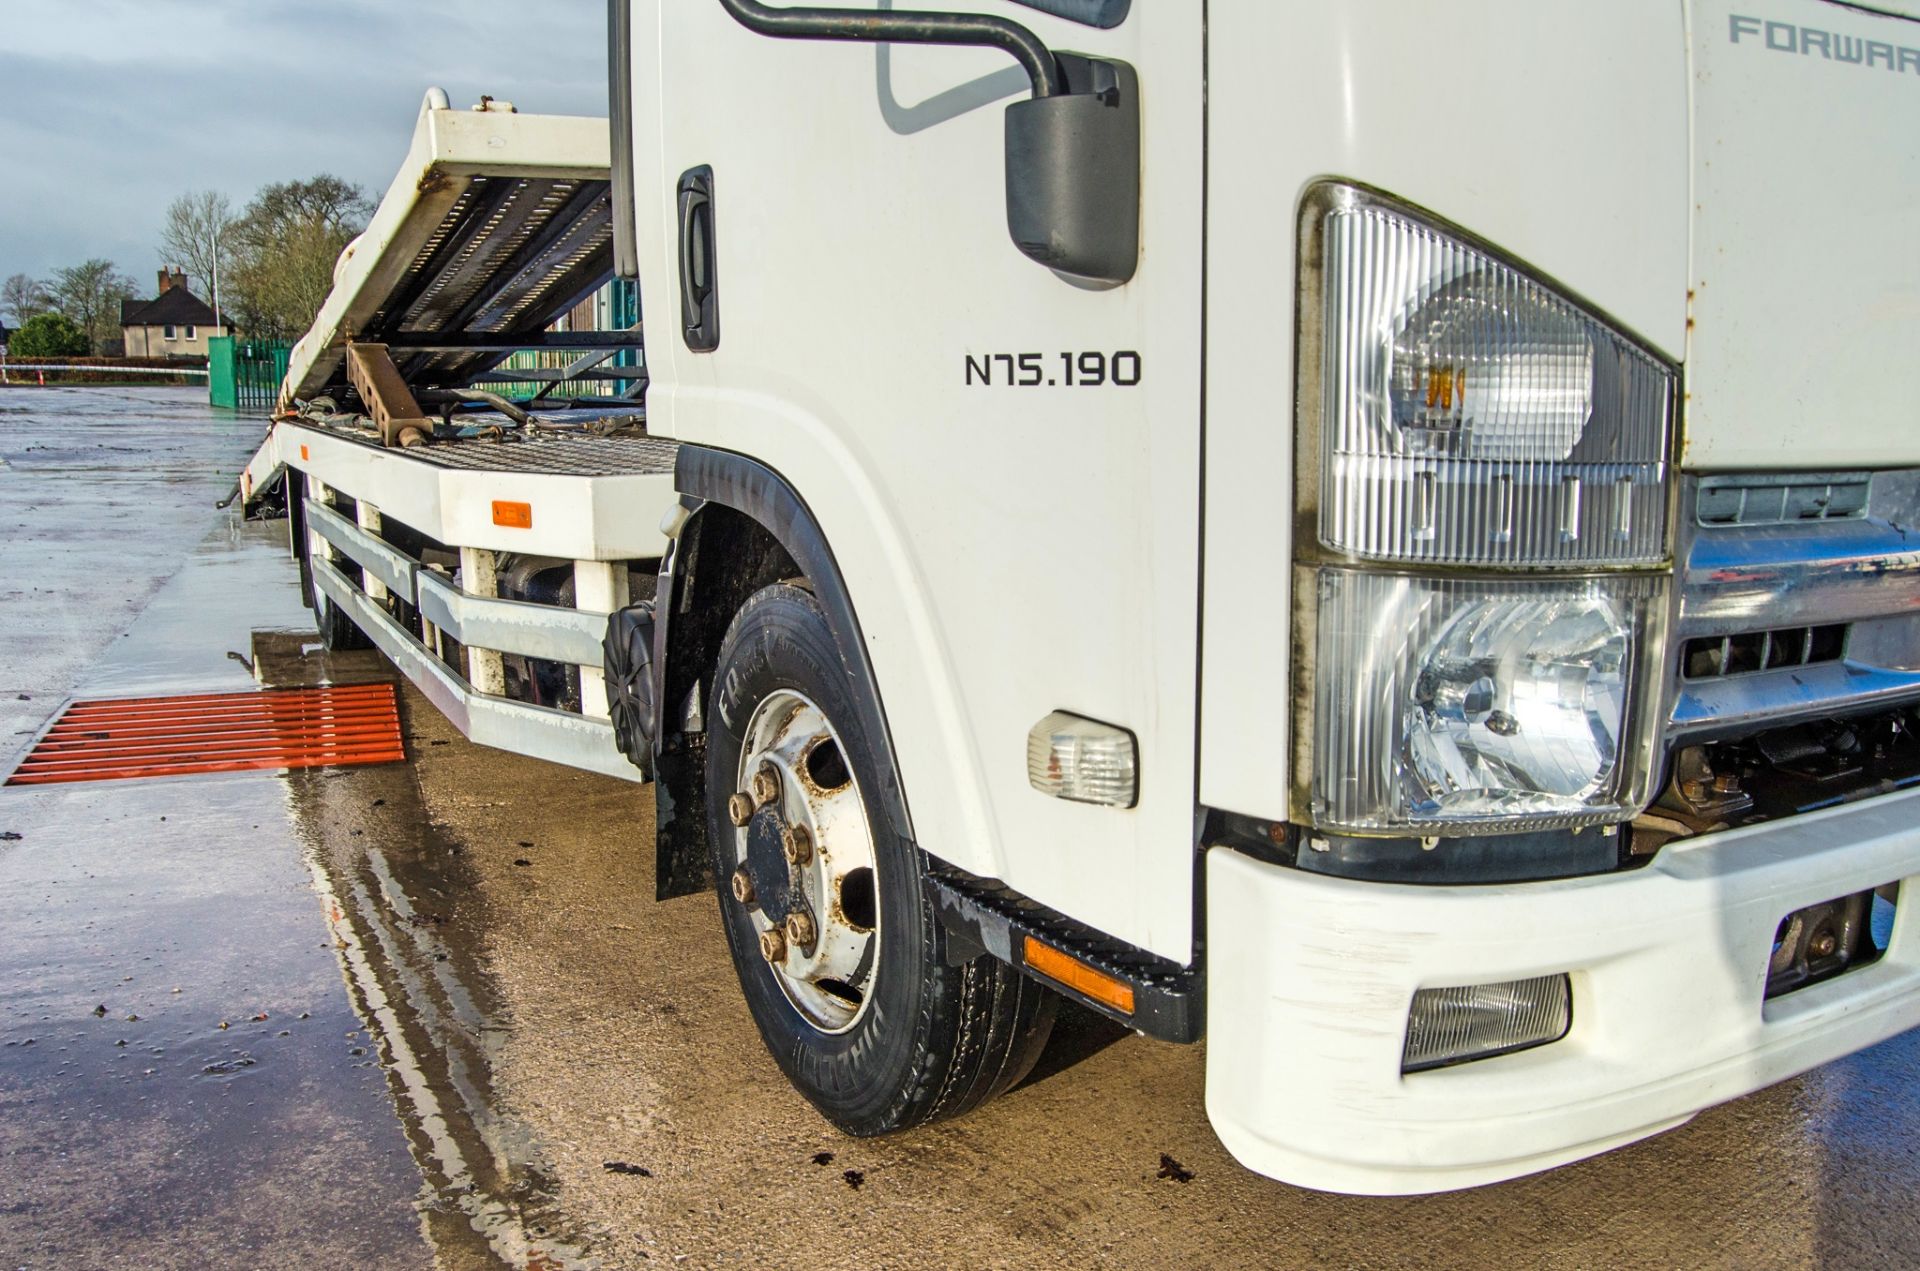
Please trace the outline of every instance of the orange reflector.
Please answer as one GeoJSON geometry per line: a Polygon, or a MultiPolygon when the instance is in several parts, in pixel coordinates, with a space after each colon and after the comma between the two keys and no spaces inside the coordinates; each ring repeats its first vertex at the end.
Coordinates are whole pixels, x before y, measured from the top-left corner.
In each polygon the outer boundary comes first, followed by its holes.
{"type": "Polygon", "coordinates": [[[8,785],[48,784],[239,771],[375,764],[405,760],[394,686],[390,684],[359,685],[161,698],[80,701],[72,703],[7,781],[8,785]]]}
{"type": "Polygon", "coordinates": [[[496,501],[492,502],[492,514],[494,524],[501,527],[521,529],[531,529],[533,524],[532,509],[530,503],[511,501],[496,501]]]}
{"type": "Polygon", "coordinates": [[[1024,961],[1029,968],[1095,1001],[1128,1015],[1133,1014],[1135,1003],[1134,991],[1131,986],[1063,952],[1041,942],[1032,936],[1026,936],[1024,946],[1024,961]]]}
{"type": "Polygon", "coordinates": [[[310,452],[309,448],[306,444],[302,444],[299,448],[300,456],[303,461],[310,461],[310,452]]]}

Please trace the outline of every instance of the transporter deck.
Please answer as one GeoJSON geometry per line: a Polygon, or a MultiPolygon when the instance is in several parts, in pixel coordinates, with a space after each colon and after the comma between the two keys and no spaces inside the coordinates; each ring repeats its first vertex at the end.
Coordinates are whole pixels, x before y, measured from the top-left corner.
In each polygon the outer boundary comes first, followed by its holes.
{"type": "MultiPolygon", "coordinates": [[[[405,451],[406,458],[440,468],[501,473],[602,477],[672,475],[679,443],[650,437],[601,436],[537,431],[525,437],[492,442],[471,440],[430,445],[405,451]]],[[[351,438],[360,444],[378,445],[377,440],[358,436],[351,438]]],[[[328,429],[329,435],[338,436],[338,430],[328,429]]]]}
{"type": "Polygon", "coordinates": [[[657,559],[666,549],[660,521],[676,500],[672,479],[678,443],[649,437],[573,435],[532,431],[525,440],[495,441],[471,439],[403,449],[383,448],[371,432],[343,424],[320,424],[303,420],[279,420],[241,478],[242,493],[248,500],[273,487],[285,469],[296,470],[430,538],[450,545],[586,561],[657,559]]]}
{"type": "MultiPolygon", "coordinates": [[[[644,427],[635,416],[578,417],[570,414],[563,422],[543,423],[523,429],[504,417],[462,417],[467,427],[498,427],[499,436],[433,442],[401,451],[402,458],[443,468],[506,473],[588,476],[671,475],[679,443],[644,435],[644,427]]],[[[378,433],[349,417],[327,421],[303,417],[287,422],[303,429],[374,449],[382,448],[378,433]]]]}
{"type": "MultiPolygon", "coordinates": [[[[638,332],[548,333],[552,321],[595,293],[612,275],[612,231],[608,133],[605,119],[520,114],[491,100],[470,111],[451,110],[443,91],[429,91],[408,154],[367,229],[345,250],[335,272],[334,286],[307,334],[295,345],[281,393],[281,408],[347,389],[346,351],[350,342],[387,345],[403,377],[416,389],[470,383],[520,349],[544,347],[615,351],[638,346],[638,332]]],[[[590,364],[572,378],[613,379],[590,364]]],[[[514,379],[559,379],[550,368],[514,379]]]]}
{"type": "Polygon", "coordinates": [[[467,736],[477,742],[634,781],[642,775],[620,752],[610,717],[602,644],[611,614],[647,593],[666,544],[661,521],[675,505],[676,443],[645,436],[643,397],[647,382],[640,324],[613,331],[561,330],[613,274],[607,121],[519,114],[500,102],[455,112],[439,90],[429,91],[408,155],[367,230],[341,255],[330,296],[293,352],[269,434],[239,481],[248,505],[281,488],[323,636],[350,643],[357,627],[467,736]],[[517,402],[483,386],[523,385],[517,402]],[[541,355],[501,365],[523,350],[541,355]]]}

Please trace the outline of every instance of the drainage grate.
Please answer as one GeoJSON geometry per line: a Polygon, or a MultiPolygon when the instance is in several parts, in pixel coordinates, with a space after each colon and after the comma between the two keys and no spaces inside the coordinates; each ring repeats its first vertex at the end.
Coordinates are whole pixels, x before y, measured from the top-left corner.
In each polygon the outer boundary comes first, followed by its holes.
{"type": "Polygon", "coordinates": [[[10,785],[48,784],[239,771],[372,764],[405,760],[394,687],[391,683],[158,698],[73,702],[6,783],[10,785]]]}

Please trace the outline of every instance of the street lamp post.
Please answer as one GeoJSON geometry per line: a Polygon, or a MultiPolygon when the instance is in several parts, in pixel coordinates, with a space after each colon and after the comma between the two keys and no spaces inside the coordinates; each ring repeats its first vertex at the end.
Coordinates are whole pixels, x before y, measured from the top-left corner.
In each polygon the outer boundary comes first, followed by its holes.
{"type": "Polygon", "coordinates": [[[212,262],[212,297],[216,332],[224,331],[224,325],[221,319],[220,286],[220,260],[219,237],[217,229],[209,223],[209,245],[212,262]]]}

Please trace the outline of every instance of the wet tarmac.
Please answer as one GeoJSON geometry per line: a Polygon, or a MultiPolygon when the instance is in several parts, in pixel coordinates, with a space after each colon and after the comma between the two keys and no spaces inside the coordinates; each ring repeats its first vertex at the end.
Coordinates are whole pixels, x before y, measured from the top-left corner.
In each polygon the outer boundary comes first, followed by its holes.
{"type": "MultiPolygon", "coordinates": [[[[1419,1200],[1365,1200],[1304,1192],[1247,1174],[1215,1143],[1202,1112],[1202,1050],[1150,1042],[1074,1016],[1028,1083],[967,1119],[884,1141],[842,1138],[783,1083],[737,995],[712,900],[651,901],[651,800],[646,789],[471,746],[409,691],[407,765],[1,791],[0,892],[0,1271],[21,1267],[534,1267],[1549,1266],[1879,1267],[1920,1264],[1920,1033],[1705,1114],[1686,1127],[1596,1160],[1503,1186],[1419,1200]]],[[[244,524],[211,509],[258,430],[217,420],[180,392],[66,390],[0,395],[0,771],[68,697],[386,678],[374,654],[322,658],[307,635],[279,525],[244,524]]]]}

